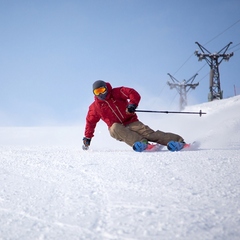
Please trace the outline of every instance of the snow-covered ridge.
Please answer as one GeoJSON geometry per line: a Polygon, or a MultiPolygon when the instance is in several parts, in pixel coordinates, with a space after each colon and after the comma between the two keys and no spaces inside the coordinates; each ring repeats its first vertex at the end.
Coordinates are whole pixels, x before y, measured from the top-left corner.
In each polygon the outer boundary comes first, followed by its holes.
{"type": "Polygon", "coordinates": [[[197,111],[201,110],[208,113],[201,117],[197,116],[169,115],[139,116],[152,127],[181,133],[188,141],[197,140],[201,142],[200,150],[173,153],[166,150],[153,153],[136,153],[124,143],[120,143],[109,137],[106,126],[100,122],[98,126],[89,151],[81,150],[83,126],[67,127],[0,128],[0,239],[58,239],[62,240],[89,239],[134,239],[138,240],[179,239],[240,239],[240,163],[240,96],[227,99],[188,107],[184,110],[197,111]]]}

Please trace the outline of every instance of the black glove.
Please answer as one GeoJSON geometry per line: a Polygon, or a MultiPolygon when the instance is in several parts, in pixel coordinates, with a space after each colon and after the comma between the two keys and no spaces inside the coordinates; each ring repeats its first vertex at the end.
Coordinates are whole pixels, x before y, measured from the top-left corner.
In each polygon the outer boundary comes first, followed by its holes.
{"type": "Polygon", "coordinates": [[[137,107],[137,105],[133,104],[129,104],[127,107],[127,111],[130,113],[134,113],[137,107]]]}
{"type": "Polygon", "coordinates": [[[83,144],[82,149],[84,150],[88,150],[89,146],[90,146],[91,138],[84,137],[83,140],[83,144]]]}

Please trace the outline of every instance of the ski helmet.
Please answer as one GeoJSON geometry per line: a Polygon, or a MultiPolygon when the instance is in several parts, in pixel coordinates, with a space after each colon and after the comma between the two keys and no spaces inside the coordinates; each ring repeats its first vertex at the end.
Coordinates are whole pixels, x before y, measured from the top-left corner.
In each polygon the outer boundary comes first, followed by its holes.
{"type": "Polygon", "coordinates": [[[108,93],[107,85],[106,82],[105,82],[102,80],[98,80],[94,82],[93,85],[93,92],[96,97],[101,100],[104,100],[106,97],[108,93]]]}

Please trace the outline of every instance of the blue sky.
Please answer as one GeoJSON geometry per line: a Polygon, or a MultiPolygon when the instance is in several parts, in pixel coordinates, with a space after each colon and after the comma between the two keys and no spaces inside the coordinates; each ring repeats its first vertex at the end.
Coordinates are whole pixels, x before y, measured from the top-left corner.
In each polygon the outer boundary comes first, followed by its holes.
{"type": "Polygon", "coordinates": [[[222,62],[220,66],[220,75],[221,87],[224,93],[224,98],[234,96],[234,85],[240,95],[240,79],[239,75],[240,63],[240,0],[204,0],[200,1],[188,0],[184,1],[172,0],[163,1],[157,0],[93,0],[83,1],[79,0],[25,1],[0,0],[0,45],[1,49],[0,60],[0,126],[68,125],[77,124],[84,121],[88,106],[93,101],[92,84],[95,80],[101,79],[110,82],[113,87],[122,86],[134,87],[143,96],[139,108],[158,110],[178,109],[179,95],[175,89],[171,90],[166,82],[171,80],[167,74],[171,74],[180,81],[187,80],[198,72],[195,82],[200,82],[199,86],[188,94],[188,101],[189,105],[208,101],[207,97],[209,90],[209,68],[205,61],[199,62],[194,53],[197,48],[196,41],[203,45],[211,52],[217,52],[230,42],[233,42],[228,52],[234,52],[234,56],[227,62],[222,62]]]}

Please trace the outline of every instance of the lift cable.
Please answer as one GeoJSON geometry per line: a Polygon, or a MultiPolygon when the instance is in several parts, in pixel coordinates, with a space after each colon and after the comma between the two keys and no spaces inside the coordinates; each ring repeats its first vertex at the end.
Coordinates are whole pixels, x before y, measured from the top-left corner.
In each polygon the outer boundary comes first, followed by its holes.
{"type": "Polygon", "coordinates": [[[204,46],[211,42],[218,37],[224,33],[239,22],[240,22],[240,19],[238,20],[230,26],[220,33],[210,40],[203,45],[204,46]]]}

